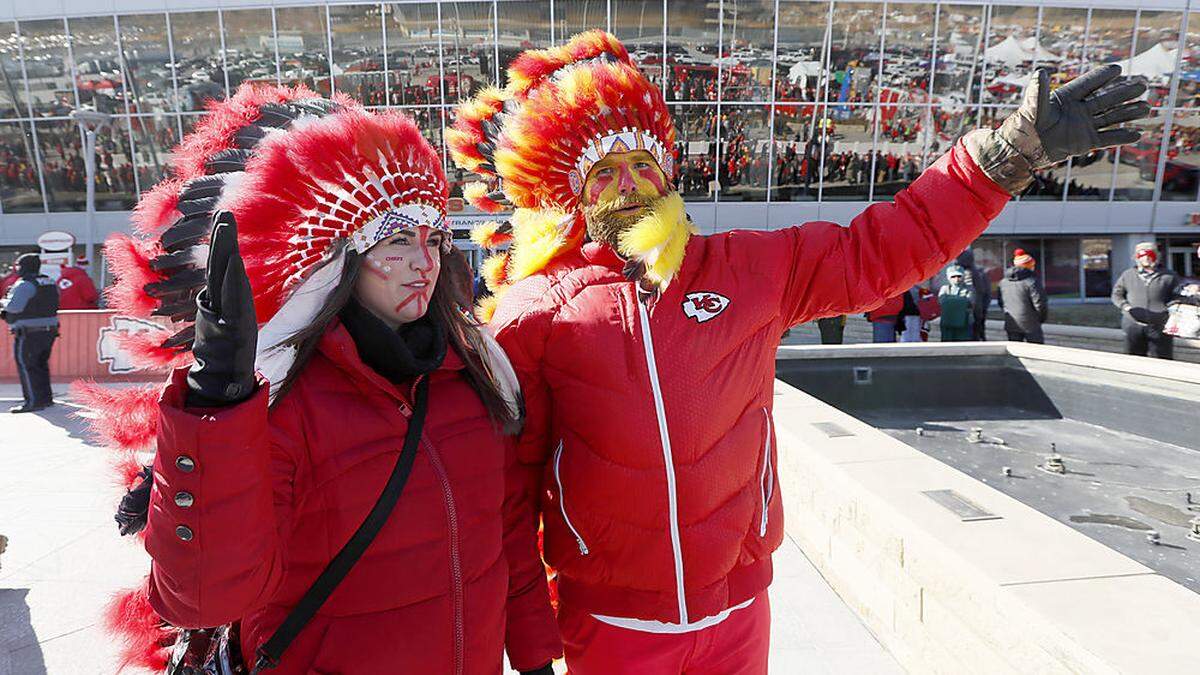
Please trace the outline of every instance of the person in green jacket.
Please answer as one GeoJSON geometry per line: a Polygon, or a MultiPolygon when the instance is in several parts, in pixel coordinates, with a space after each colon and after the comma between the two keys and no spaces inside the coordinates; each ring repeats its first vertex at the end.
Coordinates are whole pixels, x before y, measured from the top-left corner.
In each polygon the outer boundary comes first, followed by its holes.
{"type": "Polygon", "coordinates": [[[942,342],[965,341],[970,340],[970,329],[973,315],[974,291],[964,283],[964,269],[955,265],[947,270],[948,285],[942,287],[939,293],[939,302],[941,309],[941,338],[942,342]]]}

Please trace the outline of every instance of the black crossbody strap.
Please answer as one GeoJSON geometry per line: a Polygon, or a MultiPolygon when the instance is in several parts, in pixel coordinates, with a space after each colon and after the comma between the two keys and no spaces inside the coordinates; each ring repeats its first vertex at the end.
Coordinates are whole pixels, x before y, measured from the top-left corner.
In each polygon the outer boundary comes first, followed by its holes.
{"type": "Polygon", "coordinates": [[[258,648],[253,673],[275,667],[283,653],[325,602],[366,550],[382,528],[396,504],[413,466],[424,423],[428,394],[428,377],[423,377],[417,385],[413,413],[408,425],[403,448],[391,475],[378,500],[361,525],[328,565],[270,638],[258,648]]]}

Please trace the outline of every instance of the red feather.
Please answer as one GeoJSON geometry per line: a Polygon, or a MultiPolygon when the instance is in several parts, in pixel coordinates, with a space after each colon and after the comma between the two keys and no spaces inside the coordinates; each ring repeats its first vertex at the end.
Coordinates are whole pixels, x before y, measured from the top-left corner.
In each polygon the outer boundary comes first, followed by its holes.
{"type": "Polygon", "coordinates": [[[194,360],[190,351],[163,347],[162,343],[171,333],[160,331],[118,333],[115,337],[116,345],[126,352],[132,362],[141,368],[153,371],[165,371],[192,364],[194,360]]]}
{"type": "Polygon", "coordinates": [[[170,650],[178,631],[166,625],[150,605],[148,595],[148,580],[141,586],[121,592],[114,596],[106,609],[103,619],[106,627],[121,643],[121,663],[117,672],[122,672],[131,667],[162,673],[165,669],[170,650]]]}
{"type": "Polygon", "coordinates": [[[78,380],[71,384],[71,396],[89,411],[89,415],[83,417],[97,444],[116,450],[131,451],[153,447],[157,435],[158,401],[162,386],[156,384],[119,389],[106,387],[92,381],[78,380]]]}
{"type": "Polygon", "coordinates": [[[183,181],[176,178],[168,178],[160,182],[140,197],[131,217],[131,221],[134,231],[145,237],[156,236],[182,215],[176,209],[183,181]]]}
{"type": "Polygon", "coordinates": [[[146,284],[165,278],[150,268],[150,261],[161,252],[157,241],[132,238],[125,234],[115,233],[105,241],[104,252],[110,271],[117,281],[104,291],[108,305],[124,313],[147,318],[158,305],[158,301],[143,291],[146,284]]]}

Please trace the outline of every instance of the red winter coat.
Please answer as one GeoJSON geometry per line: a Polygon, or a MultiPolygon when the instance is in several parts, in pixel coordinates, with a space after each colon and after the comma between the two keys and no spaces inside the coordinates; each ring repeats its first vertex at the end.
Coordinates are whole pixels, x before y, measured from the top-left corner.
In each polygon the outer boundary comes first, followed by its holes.
{"type": "Polygon", "coordinates": [[[57,285],[60,297],[59,310],[95,309],[98,305],[99,296],[96,288],[86,271],[78,267],[64,266],[61,270],[57,285]]]}
{"type": "MultiPolygon", "coordinates": [[[[241,619],[243,651],[249,661],[375,504],[401,450],[410,412],[409,396],[362,363],[348,331],[335,323],[289,393],[268,412],[266,385],[247,402],[225,409],[185,410],[186,371],[180,369],[163,395],[146,545],[153,559],[149,590],[152,607],[168,622],[183,627],[206,627],[241,619]],[[181,491],[191,494],[195,503],[184,508],[176,500],[181,491]],[[187,473],[176,464],[185,455],[196,467],[187,473]],[[193,536],[186,542],[176,532],[182,524],[193,536]]],[[[464,377],[462,360],[450,349],[443,366],[431,375],[427,419],[412,473],[395,508],[377,538],[284,655],[276,673],[500,673],[505,646],[514,668],[538,668],[562,652],[538,552],[532,510],[523,491],[506,488],[507,468],[516,462],[512,442],[495,432],[483,405],[464,377]]]]}
{"type": "Polygon", "coordinates": [[[967,246],[1001,210],[1010,197],[981,172],[960,144],[890,202],[871,206],[846,229],[824,221],[768,232],[737,231],[691,238],[678,276],[648,309],[622,274],[623,263],[608,246],[592,243],[511,288],[498,309],[493,324],[521,379],[529,418],[517,449],[530,491],[541,496],[546,562],[558,570],[560,601],[590,613],[682,623],[717,614],[760,593],[772,579],[771,555],[783,536],[772,414],[776,348],[784,328],[816,318],[863,312],[928,277],[967,246]]]}

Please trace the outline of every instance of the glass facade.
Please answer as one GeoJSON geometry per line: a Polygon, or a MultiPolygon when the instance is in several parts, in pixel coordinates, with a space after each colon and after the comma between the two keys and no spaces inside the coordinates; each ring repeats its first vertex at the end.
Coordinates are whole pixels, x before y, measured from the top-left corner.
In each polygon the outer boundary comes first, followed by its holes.
{"type": "MultiPolygon", "coordinates": [[[[1038,7],[965,3],[785,0],[477,0],[427,2],[298,3],[294,6],[129,13],[4,22],[0,32],[0,214],[84,210],[82,136],[68,115],[79,105],[92,105],[114,117],[97,135],[97,209],[124,211],[166,172],[172,148],[212,100],[223,99],[245,82],[302,83],[325,95],[342,92],[372,107],[400,107],[416,115],[431,140],[440,146],[455,103],[488,84],[505,84],[505,66],[523,49],[560,44],[582,29],[605,28],[620,36],[645,74],[661,86],[679,127],[679,187],[689,200],[742,202],[887,201],[970,129],[998,123],[1018,103],[1024,82],[1035,66],[1053,66],[1058,82],[1096,64],[1117,62],[1148,83],[1155,112],[1137,146],[1098,152],[1041,173],[1022,201],[1196,201],[1200,192],[1200,18],[1180,11],[1136,8],[1038,7]]],[[[1099,254],[1074,255],[1060,276],[1087,277],[1099,254]]],[[[455,197],[472,177],[448,166],[455,197]]]]}

